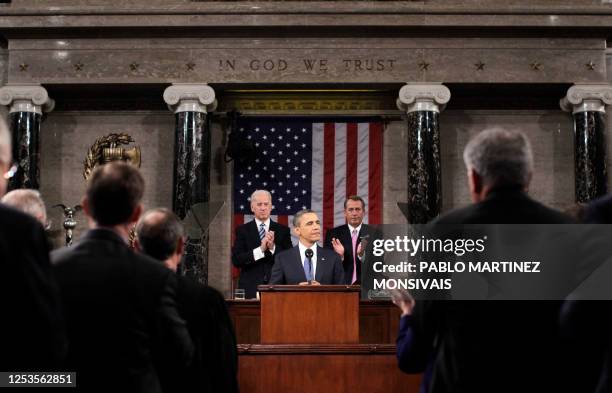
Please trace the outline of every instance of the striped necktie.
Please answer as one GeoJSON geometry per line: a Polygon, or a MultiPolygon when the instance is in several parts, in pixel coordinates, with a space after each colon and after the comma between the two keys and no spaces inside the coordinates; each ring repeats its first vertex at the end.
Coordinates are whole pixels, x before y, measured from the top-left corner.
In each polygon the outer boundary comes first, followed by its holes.
{"type": "Polygon", "coordinates": [[[264,240],[262,239],[264,238],[266,233],[265,224],[262,222],[260,225],[259,234],[260,240],[264,240]]]}

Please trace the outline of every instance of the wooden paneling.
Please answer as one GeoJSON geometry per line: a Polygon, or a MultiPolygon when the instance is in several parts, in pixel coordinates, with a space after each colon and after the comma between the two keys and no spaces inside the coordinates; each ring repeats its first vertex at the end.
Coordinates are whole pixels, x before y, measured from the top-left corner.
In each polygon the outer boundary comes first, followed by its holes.
{"type": "Polygon", "coordinates": [[[230,315],[234,324],[236,334],[237,344],[260,343],[260,302],[256,300],[227,300],[230,315]]]}
{"type": "Polygon", "coordinates": [[[265,289],[260,288],[261,304],[261,344],[355,344],[359,343],[359,295],[358,288],[333,286],[282,286],[282,288],[272,287],[265,289]]]}
{"type": "Polygon", "coordinates": [[[241,346],[239,353],[239,379],[241,391],[252,393],[299,393],[314,392],[337,393],[357,392],[380,393],[417,393],[421,376],[403,374],[398,368],[393,345],[358,345],[264,345],[241,346]]]}
{"type": "MultiPolygon", "coordinates": [[[[389,301],[361,301],[359,311],[359,343],[366,344],[382,344],[386,343],[390,344],[395,343],[396,336],[399,326],[400,310],[389,301]]],[[[260,336],[260,302],[253,300],[228,300],[229,309],[236,328],[237,339],[239,344],[257,344],[261,343],[260,336]]]]}

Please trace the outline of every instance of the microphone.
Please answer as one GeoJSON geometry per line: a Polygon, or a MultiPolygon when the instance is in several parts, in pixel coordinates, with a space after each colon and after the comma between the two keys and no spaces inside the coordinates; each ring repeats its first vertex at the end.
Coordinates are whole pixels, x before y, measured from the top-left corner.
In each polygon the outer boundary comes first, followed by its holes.
{"type": "MultiPolygon", "coordinates": [[[[312,262],[311,258],[312,258],[314,254],[312,250],[313,249],[306,249],[305,252],[306,259],[307,257],[309,261],[310,278],[312,278],[312,262]]],[[[313,281],[309,279],[307,284],[311,284],[312,282],[313,281]]]]}

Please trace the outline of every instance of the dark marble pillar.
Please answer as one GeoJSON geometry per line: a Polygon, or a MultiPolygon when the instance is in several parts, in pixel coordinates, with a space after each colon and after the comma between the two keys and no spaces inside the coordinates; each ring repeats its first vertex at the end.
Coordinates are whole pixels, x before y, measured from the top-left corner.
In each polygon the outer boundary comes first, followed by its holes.
{"type": "Polygon", "coordinates": [[[43,110],[49,112],[53,107],[53,101],[49,98],[45,89],[38,85],[24,86],[17,86],[9,85],[0,89],[0,104],[10,105],[9,123],[12,135],[12,159],[18,166],[16,174],[9,180],[8,190],[24,188],[38,189],[40,185],[40,135],[42,114],[43,110]]]}
{"type": "Polygon", "coordinates": [[[607,182],[605,105],[612,103],[612,88],[607,85],[574,85],[569,89],[566,97],[561,100],[561,106],[564,110],[572,112],[574,121],[574,133],[575,191],[576,203],[586,203],[600,196],[607,194],[608,187],[607,182]]]}
{"type": "Polygon", "coordinates": [[[441,209],[441,172],[438,113],[433,111],[416,111],[408,113],[407,117],[408,137],[408,215],[409,223],[426,223],[439,214],[441,209]]]}
{"type": "MultiPolygon", "coordinates": [[[[175,84],[166,89],[164,93],[164,99],[175,113],[175,137],[174,160],[173,193],[173,210],[180,219],[185,219],[194,204],[209,202],[210,140],[210,135],[207,125],[207,111],[214,110],[214,92],[208,85],[191,85],[175,84]]],[[[181,267],[181,273],[193,277],[206,285],[208,277],[207,253],[208,249],[208,227],[203,227],[200,236],[189,236],[186,243],[185,252],[181,267]]]]}
{"type": "Polygon", "coordinates": [[[173,204],[173,210],[181,219],[185,217],[191,206],[197,203],[209,201],[209,158],[210,154],[209,135],[206,129],[206,113],[190,111],[175,113],[176,121],[174,157],[173,204]]]}
{"type": "Polygon", "coordinates": [[[574,115],[575,156],[575,185],[576,201],[584,203],[603,195],[607,193],[606,143],[605,138],[605,113],[589,111],[590,112],[579,112],[574,115]]]}
{"type": "Polygon", "coordinates": [[[9,115],[12,138],[12,154],[13,160],[18,166],[17,173],[9,180],[8,187],[8,191],[23,188],[38,189],[40,184],[40,159],[39,155],[40,149],[40,132],[41,114],[33,112],[24,112],[13,112],[9,115]]]}
{"type": "Polygon", "coordinates": [[[408,186],[407,193],[408,200],[407,219],[410,224],[420,224],[425,223],[438,216],[441,210],[442,193],[441,186],[441,167],[438,117],[441,107],[450,100],[450,92],[444,85],[426,85],[408,84],[401,89],[398,104],[399,108],[407,112],[408,147],[408,186]]]}

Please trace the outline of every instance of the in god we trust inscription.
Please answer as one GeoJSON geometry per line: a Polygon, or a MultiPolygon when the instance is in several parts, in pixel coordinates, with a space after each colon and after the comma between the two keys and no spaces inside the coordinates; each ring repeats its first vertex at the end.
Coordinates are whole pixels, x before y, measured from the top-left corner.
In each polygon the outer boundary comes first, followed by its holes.
{"type": "Polygon", "coordinates": [[[315,57],[308,58],[297,58],[293,59],[285,58],[258,58],[243,60],[233,59],[218,59],[218,71],[223,72],[243,71],[245,70],[257,72],[285,72],[327,73],[332,70],[345,73],[370,72],[388,72],[393,71],[398,61],[396,58],[337,58],[335,59],[315,57]]]}

